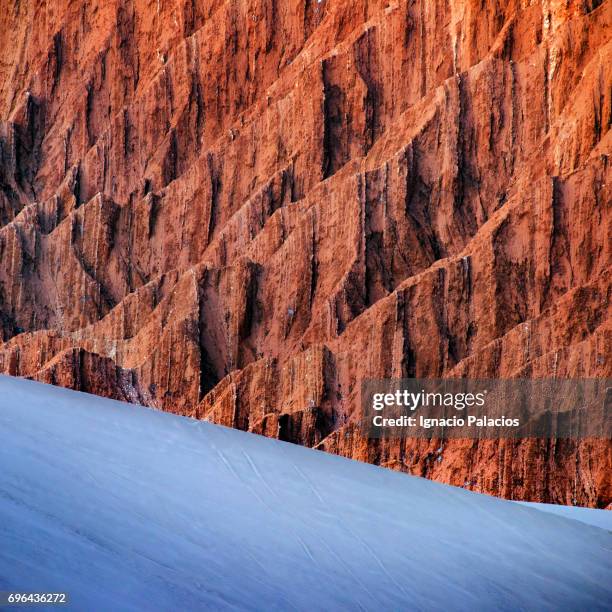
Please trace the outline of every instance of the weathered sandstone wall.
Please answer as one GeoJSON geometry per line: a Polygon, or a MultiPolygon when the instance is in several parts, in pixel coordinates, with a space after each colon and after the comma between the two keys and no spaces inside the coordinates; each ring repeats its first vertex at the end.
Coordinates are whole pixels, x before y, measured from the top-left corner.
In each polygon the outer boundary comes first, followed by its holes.
{"type": "Polygon", "coordinates": [[[309,0],[305,1],[85,0],[2,0],[0,22],[0,371],[136,402],[268,435],[505,497],[605,507],[612,503],[612,449],[610,441],[397,441],[390,445],[363,439],[358,426],[360,381],[369,377],[599,377],[612,375],[611,271],[612,201],[612,0],[411,1],[309,0]]]}

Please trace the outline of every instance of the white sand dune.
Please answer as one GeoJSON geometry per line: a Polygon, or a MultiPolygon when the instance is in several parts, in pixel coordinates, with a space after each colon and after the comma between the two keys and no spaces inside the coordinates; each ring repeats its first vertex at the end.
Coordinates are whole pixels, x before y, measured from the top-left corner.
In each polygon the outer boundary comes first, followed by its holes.
{"type": "Polygon", "coordinates": [[[0,590],[68,591],[72,608],[82,610],[503,610],[612,610],[612,532],[535,509],[249,434],[29,381],[0,377],[0,590]]]}

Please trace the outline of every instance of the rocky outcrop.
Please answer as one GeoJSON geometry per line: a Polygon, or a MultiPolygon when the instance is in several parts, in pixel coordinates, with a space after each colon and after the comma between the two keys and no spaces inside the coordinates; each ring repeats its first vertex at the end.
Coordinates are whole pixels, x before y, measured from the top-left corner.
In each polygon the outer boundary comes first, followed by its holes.
{"type": "Polygon", "coordinates": [[[611,441],[371,441],[360,433],[359,383],[368,377],[603,377],[611,375],[611,242],[612,2],[543,0],[533,3],[307,1],[297,5],[269,0],[219,2],[115,0],[110,2],[8,3],[0,13],[0,34],[5,52],[0,69],[0,371],[150,405],[506,497],[605,507],[612,502],[611,441]]]}

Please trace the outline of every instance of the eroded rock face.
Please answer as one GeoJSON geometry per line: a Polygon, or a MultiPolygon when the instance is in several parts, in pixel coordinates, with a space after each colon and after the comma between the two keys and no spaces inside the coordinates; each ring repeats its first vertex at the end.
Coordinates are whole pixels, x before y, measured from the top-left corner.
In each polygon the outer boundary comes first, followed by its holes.
{"type": "Polygon", "coordinates": [[[605,507],[612,503],[612,452],[606,441],[396,441],[390,444],[364,439],[358,427],[360,381],[369,377],[599,377],[612,375],[611,277],[612,2],[543,0],[534,2],[371,2],[324,0],[293,4],[269,0],[222,2],[114,0],[45,3],[4,2],[0,15],[3,57],[0,68],[0,370],[237,427],[505,497],[605,507]]]}

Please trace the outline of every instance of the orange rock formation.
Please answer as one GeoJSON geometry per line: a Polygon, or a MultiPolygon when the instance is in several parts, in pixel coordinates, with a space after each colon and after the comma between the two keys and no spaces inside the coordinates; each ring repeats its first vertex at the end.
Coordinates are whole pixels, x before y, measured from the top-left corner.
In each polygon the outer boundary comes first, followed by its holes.
{"type": "Polygon", "coordinates": [[[611,276],[612,0],[411,1],[311,0],[301,3],[277,1],[115,0],[1,1],[0,22],[0,371],[144,404],[268,435],[505,497],[605,507],[612,502],[612,454],[610,441],[368,441],[358,428],[360,381],[369,377],[602,377],[612,375],[611,276]]]}

